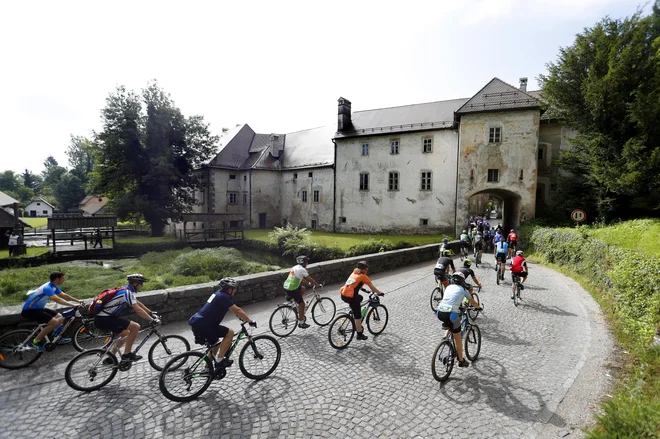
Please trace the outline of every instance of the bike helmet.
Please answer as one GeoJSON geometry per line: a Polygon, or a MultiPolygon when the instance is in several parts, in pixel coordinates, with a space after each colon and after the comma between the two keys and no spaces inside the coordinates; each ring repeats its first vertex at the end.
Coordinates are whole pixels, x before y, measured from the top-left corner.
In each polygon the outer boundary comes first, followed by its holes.
{"type": "Polygon", "coordinates": [[[463,230],[462,231],[463,234],[467,233],[465,229],[463,230]]]}
{"type": "Polygon", "coordinates": [[[517,252],[516,250],[516,255],[519,256],[523,256],[523,252],[522,250],[518,250],[517,252]]]}
{"type": "Polygon", "coordinates": [[[144,275],[137,273],[135,274],[131,274],[127,276],[128,283],[129,282],[138,282],[142,283],[147,282],[147,280],[144,275]]]}
{"type": "Polygon", "coordinates": [[[516,231],[513,229],[511,229],[510,232],[513,233],[516,231]]]}
{"type": "Polygon", "coordinates": [[[465,277],[463,273],[459,272],[456,272],[452,274],[451,278],[454,283],[464,283],[465,281],[465,277]]]}
{"type": "Polygon", "coordinates": [[[296,262],[301,265],[307,263],[309,259],[306,255],[301,255],[296,258],[296,262]]]}
{"type": "Polygon", "coordinates": [[[444,238],[442,242],[445,244],[447,244],[449,242],[448,238],[444,238]]]}
{"type": "Polygon", "coordinates": [[[451,255],[451,252],[448,250],[446,249],[442,251],[442,256],[446,256],[447,257],[451,255]]]}
{"type": "Polygon", "coordinates": [[[237,282],[235,279],[228,277],[221,279],[219,283],[219,286],[221,290],[225,290],[229,288],[231,288],[235,289],[237,286],[237,282]]]}
{"type": "Polygon", "coordinates": [[[368,269],[369,267],[367,261],[362,260],[364,261],[359,261],[357,264],[357,268],[362,269],[368,269]]]}
{"type": "Polygon", "coordinates": [[[466,267],[470,267],[472,264],[472,260],[470,258],[466,258],[464,261],[464,266],[466,267]]]}

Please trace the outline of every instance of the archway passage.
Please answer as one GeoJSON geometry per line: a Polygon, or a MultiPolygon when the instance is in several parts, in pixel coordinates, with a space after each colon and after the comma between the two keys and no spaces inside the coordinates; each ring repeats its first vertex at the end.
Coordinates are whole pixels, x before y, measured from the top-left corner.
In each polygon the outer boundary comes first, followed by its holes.
{"type": "Polygon", "coordinates": [[[521,197],[514,192],[503,189],[489,189],[466,195],[468,202],[468,216],[483,215],[488,212],[489,222],[494,228],[497,224],[501,224],[505,231],[517,228],[520,222],[521,206],[521,197]],[[491,212],[495,212],[495,218],[492,218],[491,212]]]}

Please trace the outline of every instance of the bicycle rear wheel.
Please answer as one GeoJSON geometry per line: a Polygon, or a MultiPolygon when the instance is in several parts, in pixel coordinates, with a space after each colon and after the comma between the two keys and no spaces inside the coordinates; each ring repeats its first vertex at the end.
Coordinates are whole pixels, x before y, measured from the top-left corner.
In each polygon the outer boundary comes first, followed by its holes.
{"type": "Polygon", "coordinates": [[[107,330],[97,328],[92,320],[86,322],[82,322],[74,328],[74,334],[72,342],[75,349],[80,352],[92,349],[104,349],[112,340],[112,333],[107,330]]]}
{"type": "Polygon", "coordinates": [[[33,363],[41,356],[43,352],[36,349],[31,346],[30,334],[34,331],[25,329],[19,329],[7,333],[0,337],[0,367],[8,369],[17,369],[25,367],[33,363]]]}
{"type": "Polygon", "coordinates": [[[275,338],[267,335],[262,335],[252,338],[252,340],[245,344],[240,353],[239,360],[239,367],[244,376],[252,379],[259,380],[268,377],[277,367],[280,361],[281,355],[281,349],[279,344],[275,338]]]}
{"type": "Polygon", "coordinates": [[[466,333],[464,338],[465,342],[464,344],[466,357],[470,360],[473,361],[477,359],[479,355],[481,347],[481,333],[479,327],[476,325],[470,325],[470,326],[466,333]]]}
{"type": "Polygon", "coordinates": [[[388,322],[388,310],[382,305],[380,304],[376,306],[371,308],[367,314],[366,319],[366,325],[370,333],[374,335],[378,335],[382,333],[386,327],[388,322]]]}
{"type": "Polygon", "coordinates": [[[433,376],[437,381],[442,382],[446,381],[450,375],[454,366],[455,356],[452,344],[447,340],[443,340],[437,347],[434,352],[434,355],[432,361],[431,369],[433,376]]]}
{"type": "Polygon", "coordinates": [[[520,287],[518,282],[516,282],[515,285],[513,296],[514,306],[518,307],[519,301],[520,291],[520,287]]]}
{"type": "MultiPolygon", "coordinates": [[[[470,308],[468,308],[467,313],[471,320],[475,320],[478,316],[480,312],[480,311],[470,308]]],[[[473,300],[477,302],[480,306],[480,301],[479,297],[477,293],[473,293],[472,296],[473,300]]]]}
{"type": "Polygon", "coordinates": [[[355,324],[353,318],[348,314],[341,313],[343,314],[338,315],[330,325],[328,333],[328,338],[332,347],[336,349],[343,349],[347,347],[353,339],[355,332],[355,324]]]}
{"type": "Polygon", "coordinates": [[[500,269],[500,264],[499,261],[496,265],[496,282],[498,286],[500,283],[500,273],[501,267],[500,269]]]}
{"type": "MultiPolygon", "coordinates": [[[[148,356],[149,362],[155,370],[161,371],[165,365],[172,357],[190,350],[190,344],[184,337],[177,335],[169,335],[161,338],[152,345],[149,351],[148,356]]],[[[176,365],[172,365],[171,368],[173,371],[176,365]]],[[[183,364],[182,362],[179,366],[183,364]]]]}
{"type": "Polygon", "coordinates": [[[97,390],[108,384],[118,372],[118,361],[116,357],[107,350],[96,349],[83,352],[79,354],[70,361],[65,370],[65,379],[68,385],[76,390],[86,392],[97,390]]]}
{"type": "Polygon", "coordinates": [[[336,310],[336,306],[333,300],[329,298],[325,297],[320,299],[313,305],[312,310],[312,317],[315,323],[320,326],[325,326],[329,324],[335,316],[336,310]]]}
{"type": "Polygon", "coordinates": [[[200,396],[210,385],[213,379],[213,363],[207,354],[196,351],[189,351],[176,356],[169,361],[163,368],[159,377],[159,388],[161,392],[167,399],[177,402],[185,402],[190,401],[200,396]]]}
{"type": "Polygon", "coordinates": [[[444,292],[442,288],[438,287],[436,287],[432,292],[430,300],[431,309],[435,312],[437,309],[437,307],[442,300],[443,298],[444,292]]]}
{"type": "Polygon", "coordinates": [[[288,305],[280,305],[272,314],[269,321],[270,331],[278,337],[285,337],[291,334],[296,329],[298,318],[297,316],[298,312],[295,307],[288,305]]]}

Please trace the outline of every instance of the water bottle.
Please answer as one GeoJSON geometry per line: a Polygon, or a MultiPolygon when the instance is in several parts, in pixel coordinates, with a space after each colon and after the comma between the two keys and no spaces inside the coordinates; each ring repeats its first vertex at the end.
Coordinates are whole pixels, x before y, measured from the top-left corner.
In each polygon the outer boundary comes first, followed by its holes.
{"type": "Polygon", "coordinates": [[[364,318],[367,312],[367,307],[366,307],[362,309],[361,315],[361,319],[365,319],[364,318]]]}
{"type": "Polygon", "coordinates": [[[53,337],[57,337],[60,332],[62,331],[63,327],[63,325],[61,325],[57,327],[53,333],[53,337]]]}

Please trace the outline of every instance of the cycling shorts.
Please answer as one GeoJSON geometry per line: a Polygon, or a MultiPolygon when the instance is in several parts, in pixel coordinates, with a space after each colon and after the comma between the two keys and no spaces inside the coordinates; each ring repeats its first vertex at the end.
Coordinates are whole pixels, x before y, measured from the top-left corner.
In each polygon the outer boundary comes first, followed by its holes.
{"type": "Polygon", "coordinates": [[[458,313],[454,312],[447,312],[437,311],[436,314],[439,320],[443,322],[445,327],[451,328],[453,333],[461,333],[461,320],[458,313]]]}
{"type": "Polygon", "coordinates": [[[446,273],[445,270],[439,269],[440,268],[435,268],[434,270],[434,274],[436,278],[436,281],[444,282],[443,283],[448,281],[448,278],[446,273]]]}
{"type": "Polygon", "coordinates": [[[460,244],[461,248],[468,248],[470,244],[469,242],[465,241],[460,241],[460,244]]]}
{"type": "Polygon", "coordinates": [[[122,318],[115,316],[97,316],[94,320],[95,326],[100,329],[104,329],[110,331],[114,334],[119,334],[127,329],[131,322],[130,320],[122,318]]]}
{"type": "Polygon", "coordinates": [[[517,241],[511,241],[509,245],[509,249],[511,250],[515,250],[517,246],[517,241]]]}
{"type": "Polygon", "coordinates": [[[496,261],[503,262],[501,263],[506,263],[507,255],[506,253],[497,253],[496,256],[496,261]]]}
{"type": "Polygon", "coordinates": [[[479,250],[483,249],[483,242],[481,241],[474,243],[474,247],[479,250]]]}
{"type": "Polygon", "coordinates": [[[300,286],[295,290],[291,291],[289,290],[285,290],[285,292],[286,296],[291,297],[295,302],[299,304],[303,302],[303,300],[300,286]]]}
{"type": "Polygon", "coordinates": [[[21,312],[21,316],[29,320],[35,321],[41,324],[47,324],[52,319],[56,317],[58,313],[52,309],[44,308],[42,309],[33,309],[25,310],[21,312]]]}
{"type": "Polygon", "coordinates": [[[195,343],[202,345],[207,344],[211,345],[215,345],[219,340],[219,339],[224,337],[229,333],[229,328],[222,325],[208,326],[198,325],[196,326],[191,326],[194,335],[195,343]]]}
{"type": "Polygon", "coordinates": [[[522,272],[515,273],[513,272],[511,273],[512,277],[512,282],[515,283],[515,277],[526,278],[528,274],[528,273],[524,271],[522,272]]]}
{"type": "Polygon", "coordinates": [[[363,299],[363,296],[359,294],[355,294],[353,298],[349,298],[342,295],[341,297],[342,301],[349,304],[350,308],[353,313],[354,318],[358,319],[361,318],[361,307],[360,305],[363,299]]]}

